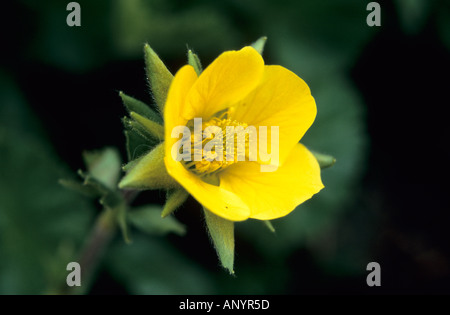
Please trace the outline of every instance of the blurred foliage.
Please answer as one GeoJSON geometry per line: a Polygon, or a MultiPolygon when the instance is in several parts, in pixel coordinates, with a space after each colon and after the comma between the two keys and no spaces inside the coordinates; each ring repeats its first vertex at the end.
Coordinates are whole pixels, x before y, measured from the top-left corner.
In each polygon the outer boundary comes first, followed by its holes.
{"type": "Polygon", "coordinates": [[[417,33],[423,27],[430,12],[433,1],[415,0],[396,0],[395,3],[401,24],[404,31],[409,34],[417,33]]]}
{"type": "Polygon", "coordinates": [[[54,279],[65,279],[65,268],[88,230],[93,212],[92,206],[65,189],[58,184],[58,177],[69,174],[68,170],[54,154],[51,146],[45,139],[44,133],[28,108],[17,86],[1,72],[0,75],[0,190],[0,294],[39,294],[51,289],[55,283],[50,282],[54,279]]]}
{"type": "Polygon", "coordinates": [[[157,50],[159,55],[168,57],[179,56],[178,52],[188,45],[200,51],[208,51],[211,43],[215,43],[216,49],[225,50],[239,42],[240,37],[237,29],[221,9],[209,1],[192,1],[188,3],[181,1],[173,1],[155,0],[151,1],[137,0],[120,0],[114,2],[112,9],[112,19],[113,43],[119,53],[130,56],[141,57],[142,43],[147,42],[152,43],[152,47],[157,50]],[[216,39],[220,34],[220,42],[216,39]]]}
{"type": "Polygon", "coordinates": [[[129,222],[139,229],[149,234],[164,235],[170,232],[180,235],[184,235],[186,232],[186,228],[181,224],[173,217],[168,217],[163,219],[161,216],[162,208],[158,206],[143,206],[135,209],[129,213],[128,218],[129,222]]]}
{"type": "MultiPolygon", "coordinates": [[[[186,44],[198,54],[204,67],[224,50],[237,49],[264,35],[269,38],[263,53],[267,64],[280,64],[296,73],[308,83],[317,102],[318,114],[316,121],[301,141],[312,150],[333,155],[338,160],[333,167],[323,171],[323,181],[326,188],[287,217],[272,221],[277,233],[271,233],[259,222],[253,220],[236,224],[236,278],[230,277],[218,267],[212,270],[180,250],[177,236],[161,236],[154,226],[140,223],[141,217],[155,219],[153,208],[138,208],[129,220],[133,224],[133,243],[127,246],[122,239],[115,240],[105,258],[104,267],[129,293],[144,294],[289,293],[289,285],[303,279],[292,276],[300,273],[288,262],[303,249],[311,252],[314,260],[327,274],[352,275],[366,272],[360,267],[368,262],[371,227],[342,225],[345,213],[355,208],[355,196],[366,167],[369,143],[366,131],[364,103],[348,75],[362,50],[373,38],[379,29],[366,27],[366,3],[358,0],[326,1],[265,0],[261,1],[153,0],[79,1],[82,11],[81,28],[70,28],[65,25],[67,2],[56,0],[41,2],[21,0],[29,26],[25,48],[17,57],[66,71],[70,74],[89,73],[116,60],[143,60],[143,43],[149,42],[173,72],[186,61],[186,44]],[[141,232],[151,231],[152,236],[141,232]]],[[[0,71],[0,258],[0,293],[43,293],[65,277],[65,266],[78,250],[91,225],[95,210],[93,204],[58,185],[58,178],[70,177],[67,167],[57,156],[47,138],[46,132],[27,105],[26,94],[14,81],[11,74],[0,71]]],[[[404,33],[418,33],[431,17],[441,39],[450,50],[450,8],[446,1],[396,0],[395,5],[404,33]]],[[[184,234],[184,227],[177,222],[167,221],[166,230],[184,234]]],[[[116,145],[124,148],[124,139],[118,139],[116,145]]],[[[206,254],[214,256],[213,249],[206,254]]],[[[382,15],[382,25],[387,20],[382,15]]]]}
{"type": "Polygon", "coordinates": [[[107,256],[108,268],[125,286],[128,291],[134,294],[217,294],[219,289],[214,281],[214,276],[173,248],[171,244],[164,239],[150,238],[136,235],[133,239],[133,245],[129,246],[122,244],[115,244],[107,256]]]}

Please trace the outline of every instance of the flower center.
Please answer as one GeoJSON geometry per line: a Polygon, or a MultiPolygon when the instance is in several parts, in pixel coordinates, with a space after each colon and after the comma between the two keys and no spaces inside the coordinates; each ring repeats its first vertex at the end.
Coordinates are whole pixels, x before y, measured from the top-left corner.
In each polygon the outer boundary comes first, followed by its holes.
{"type": "Polygon", "coordinates": [[[217,173],[228,166],[241,161],[245,161],[248,155],[249,141],[249,132],[247,128],[247,124],[236,121],[229,118],[222,118],[227,115],[225,113],[218,117],[214,117],[207,122],[201,124],[201,132],[196,132],[195,128],[189,139],[191,148],[191,157],[190,161],[181,161],[187,169],[197,175],[201,176],[212,175],[217,173]]]}

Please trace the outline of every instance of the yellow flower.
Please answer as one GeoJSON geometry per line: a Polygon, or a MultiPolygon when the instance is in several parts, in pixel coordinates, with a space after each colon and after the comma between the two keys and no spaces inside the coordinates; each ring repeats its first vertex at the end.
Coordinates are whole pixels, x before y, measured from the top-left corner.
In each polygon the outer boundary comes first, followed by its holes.
{"type": "MultiPolygon", "coordinates": [[[[316,114],[315,102],[306,83],[292,72],[280,66],[266,65],[258,52],[253,47],[245,47],[238,51],[229,51],[222,54],[198,76],[192,66],[186,65],[177,72],[170,86],[164,109],[164,152],[164,161],[167,173],[207,209],[220,217],[233,221],[241,221],[249,218],[268,220],[285,216],[324,187],[321,181],[319,164],[314,156],[299,141],[314,121],[316,114]],[[175,160],[171,153],[172,149],[179,139],[171,135],[176,126],[187,126],[191,129],[195,118],[202,118],[203,127],[216,126],[224,130],[228,126],[266,126],[271,140],[270,127],[279,126],[279,143],[271,143],[272,149],[277,145],[279,150],[279,161],[271,161],[277,170],[270,172],[262,172],[260,166],[265,163],[260,158],[250,161],[209,161],[205,159],[189,162],[175,160]]],[[[141,165],[140,170],[145,169],[145,165],[141,165]]],[[[144,163],[145,156],[140,163],[144,163]]]]}

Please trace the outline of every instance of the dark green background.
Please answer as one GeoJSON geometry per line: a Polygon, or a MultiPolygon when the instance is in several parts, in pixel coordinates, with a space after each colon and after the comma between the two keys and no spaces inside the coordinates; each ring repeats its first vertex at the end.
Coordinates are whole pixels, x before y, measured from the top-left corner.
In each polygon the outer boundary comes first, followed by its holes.
{"type": "MultiPolygon", "coordinates": [[[[74,177],[77,169],[84,168],[81,151],[111,146],[118,148],[125,162],[124,138],[120,119],[126,114],[118,94],[119,90],[151,104],[144,71],[143,44],[147,41],[161,57],[173,73],[186,62],[186,47],[193,48],[205,66],[224,50],[238,49],[264,35],[269,36],[264,55],[267,64],[279,64],[295,72],[308,83],[317,102],[318,114],[316,121],[302,141],[311,149],[334,155],[338,160],[334,167],[323,171],[324,190],[286,217],[273,221],[277,233],[271,234],[260,222],[251,220],[236,224],[236,277],[231,277],[221,268],[206,233],[200,207],[191,198],[175,215],[187,228],[187,235],[150,236],[132,229],[133,244],[127,246],[118,234],[105,255],[89,293],[170,294],[292,294],[316,292],[323,293],[413,293],[450,292],[450,267],[448,182],[450,157],[447,107],[450,39],[450,10],[448,1],[381,1],[382,27],[367,27],[367,1],[354,0],[332,1],[257,0],[247,1],[230,0],[218,1],[152,0],[81,1],[81,27],[67,27],[67,1],[31,1],[21,0],[2,9],[0,64],[0,294],[46,294],[65,278],[67,262],[73,261],[100,209],[99,205],[59,186],[58,178],[74,177]],[[373,260],[381,264],[382,287],[369,289],[366,284],[366,265],[373,260]]],[[[145,192],[136,199],[135,205],[151,204],[162,205],[165,197],[164,192],[145,192]]]]}

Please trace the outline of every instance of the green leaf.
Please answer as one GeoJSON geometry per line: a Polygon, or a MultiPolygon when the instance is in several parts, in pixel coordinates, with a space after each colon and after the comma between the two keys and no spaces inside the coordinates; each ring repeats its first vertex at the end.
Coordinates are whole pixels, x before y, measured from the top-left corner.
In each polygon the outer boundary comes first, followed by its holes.
{"type": "Polygon", "coordinates": [[[89,172],[78,171],[78,174],[84,179],[83,183],[64,179],[59,181],[63,186],[88,196],[93,197],[100,197],[99,202],[103,207],[105,211],[111,211],[122,233],[125,243],[131,243],[130,239],[128,235],[126,216],[128,206],[122,194],[117,188],[118,177],[110,175],[118,165],[120,171],[120,162],[117,158],[118,153],[114,150],[106,149],[105,150],[96,152],[85,152],[84,157],[85,161],[89,168],[89,172]]]}
{"type": "Polygon", "coordinates": [[[148,44],[145,44],[144,47],[145,59],[147,76],[154,99],[159,109],[160,113],[163,113],[165,103],[170,85],[173,79],[173,76],[158,56],[148,44]]]}
{"type": "Polygon", "coordinates": [[[188,52],[188,64],[192,66],[199,77],[200,73],[201,75],[202,70],[202,66],[199,58],[197,54],[193,53],[193,51],[189,49],[188,52]]]}
{"type": "MultiPolygon", "coordinates": [[[[121,192],[117,188],[117,183],[112,188],[107,186],[89,173],[78,170],[78,174],[85,180],[81,186],[74,186],[78,191],[83,192],[83,187],[92,194],[95,194],[100,197],[99,202],[103,207],[105,211],[111,211],[122,233],[125,242],[127,243],[131,242],[129,237],[126,218],[128,206],[121,192]]],[[[75,183],[70,183],[70,189],[75,183]]],[[[63,185],[68,183],[63,180],[63,185]]]]}
{"type": "Polygon", "coordinates": [[[311,151],[311,152],[315,157],[317,160],[319,164],[321,169],[327,168],[332,166],[335,164],[336,160],[333,156],[319,153],[314,151],[311,151]]]}
{"type": "Polygon", "coordinates": [[[132,97],[127,95],[121,91],[120,90],[119,94],[129,114],[131,114],[131,112],[135,112],[142,116],[158,123],[161,124],[163,123],[162,117],[157,113],[150,108],[147,104],[132,97]]]}
{"type": "Polygon", "coordinates": [[[234,251],[235,247],[234,238],[234,222],[227,220],[216,215],[204,208],[205,218],[209,234],[213,243],[217,253],[222,266],[230,272],[230,274],[234,274],[233,266],[234,264],[234,251]]]}
{"type": "Polygon", "coordinates": [[[172,191],[168,193],[167,200],[162,211],[161,216],[163,218],[167,217],[169,215],[179,207],[185,202],[189,195],[189,194],[184,188],[180,188],[172,191]]]}
{"type": "Polygon", "coordinates": [[[106,149],[95,151],[87,151],[83,152],[83,157],[89,173],[89,175],[93,177],[98,181],[107,187],[114,190],[117,184],[121,169],[121,161],[120,156],[118,152],[115,148],[104,148],[106,149]]]}
{"type": "Polygon", "coordinates": [[[265,44],[267,40],[267,37],[265,36],[261,37],[258,40],[251,44],[252,47],[260,53],[258,54],[263,54],[265,44]]]}
{"type": "Polygon", "coordinates": [[[85,185],[79,181],[70,179],[60,179],[58,180],[59,184],[68,189],[76,192],[87,197],[95,198],[96,197],[100,197],[99,193],[96,188],[95,190],[90,186],[85,185]]]}
{"type": "MultiPolygon", "coordinates": [[[[109,208],[113,208],[124,202],[122,195],[117,189],[117,180],[115,176],[113,180],[101,181],[95,176],[94,176],[89,172],[85,172],[81,170],[78,170],[78,174],[83,180],[83,182],[76,181],[71,179],[59,179],[58,182],[64,187],[77,192],[88,197],[98,197],[101,204],[109,208]],[[114,183],[114,185],[106,186],[110,183],[114,183]]],[[[96,153],[89,152],[91,153],[85,155],[85,159],[91,166],[91,170],[98,174],[102,175],[106,172],[102,170],[105,166],[112,165],[105,160],[102,162],[96,153]],[[99,165],[95,163],[99,161],[99,165]]]]}
{"type": "Polygon", "coordinates": [[[163,235],[169,233],[174,233],[180,235],[184,235],[186,231],[185,226],[177,221],[174,217],[161,218],[161,208],[158,206],[154,206],[150,205],[134,209],[128,212],[128,219],[130,223],[140,230],[146,233],[154,235],[163,235]]]}
{"type": "Polygon", "coordinates": [[[100,197],[99,203],[105,207],[111,208],[115,208],[123,202],[124,202],[121,192],[114,187],[113,189],[105,185],[94,177],[89,174],[79,170],[78,173],[84,180],[83,185],[89,188],[92,192],[96,192],[100,197]]]}
{"type": "Polygon", "coordinates": [[[81,170],[78,170],[78,174],[83,180],[83,181],[82,185],[89,188],[93,193],[95,192],[98,196],[102,197],[109,193],[114,193],[114,190],[109,187],[108,187],[94,177],[92,176],[88,173],[81,170]]]}

